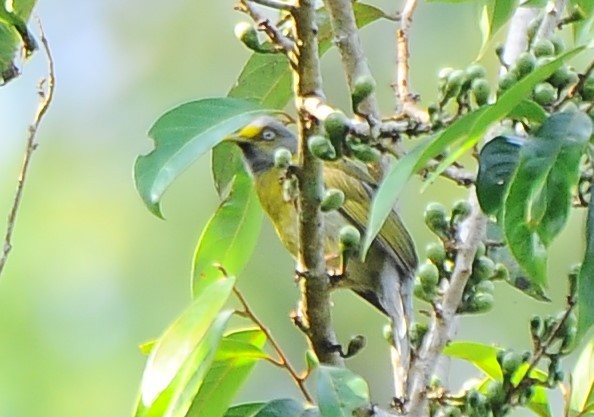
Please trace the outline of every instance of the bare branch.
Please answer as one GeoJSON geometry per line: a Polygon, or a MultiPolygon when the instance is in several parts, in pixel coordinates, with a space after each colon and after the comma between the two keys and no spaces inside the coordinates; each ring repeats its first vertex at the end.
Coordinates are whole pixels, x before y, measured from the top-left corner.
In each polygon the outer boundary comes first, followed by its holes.
{"type": "MultiPolygon", "coordinates": [[[[352,92],[356,81],[363,78],[372,79],[372,75],[362,45],[356,23],[352,0],[324,0],[324,3],[329,12],[336,44],[340,53],[343,66],[351,92],[352,92]]],[[[359,111],[363,114],[365,114],[373,126],[380,122],[380,112],[376,96],[373,92],[359,106],[359,111]]]]}
{"type": "Polygon", "coordinates": [[[31,124],[28,129],[28,133],[23,160],[12,205],[8,216],[5,235],[3,243],[2,254],[0,258],[0,276],[5,266],[9,255],[12,249],[12,238],[14,231],[17,217],[33,152],[37,147],[36,136],[40,125],[52,101],[55,87],[55,82],[54,63],[49,44],[44,32],[40,19],[37,19],[39,27],[41,42],[47,59],[48,69],[48,73],[47,78],[40,81],[38,88],[39,100],[39,104],[31,124]]]}
{"type": "Polygon", "coordinates": [[[408,39],[409,29],[412,23],[412,17],[417,4],[417,0],[407,0],[401,13],[400,28],[396,31],[397,53],[397,57],[396,78],[395,87],[398,99],[397,105],[401,112],[409,117],[422,123],[429,123],[429,116],[426,110],[422,109],[417,103],[416,97],[410,92],[409,85],[409,67],[408,60],[409,56],[408,39]]]}
{"type": "Polygon", "coordinates": [[[302,305],[311,344],[317,356],[321,362],[343,367],[344,361],[333,347],[338,344],[331,319],[330,283],[325,264],[323,219],[319,206],[322,198],[323,190],[322,162],[310,153],[307,146],[307,138],[319,131],[320,121],[311,117],[307,110],[300,106],[303,97],[318,96],[324,101],[322,86],[318,48],[314,0],[300,0],[300,6],[292,11],[295,27],[295,39],[299,39],[296,54],[295,94],[297,98],[296,103],[299,114],[298,126],[299,136],[299,207],[299,267],[304,269],[302,284],[302,305]]]}
{"type": "Polygon", "coordinates": [[[309,403],[313,404],[313,398],[305,385],[305,379],[299,376],[290,363],[279,344],[275,340],[270,331],[256,315],[250,307],[243,295],[235,285],[233,291],[240,302],[243,308],[242,314],[250,319],[253,323],[257,325],[262,332],[266,335],[268,341],[280,359],[276,361],[270,357],[270,362],[277,366],[286,369],[287,371],[302,393],[304,397],[309,403]]]}
{"type": "Polygon", "coordinates": [[[561,16],[567,5],[567,0],[550,0],[546,8],[546,12],[543,18],[543,20],[533,40],[544,39],[549,38],[557,26],[561,19],[561,16]]]}

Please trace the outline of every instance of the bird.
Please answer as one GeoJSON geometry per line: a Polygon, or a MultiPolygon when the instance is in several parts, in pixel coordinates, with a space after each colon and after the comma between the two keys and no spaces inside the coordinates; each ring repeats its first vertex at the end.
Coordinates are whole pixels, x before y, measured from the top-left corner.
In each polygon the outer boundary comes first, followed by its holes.
{"type": "MultiPolygon", "coordinates": [[[[413,279],[418,263],[414,242],[396,210],[392,210],[368,251],[365,260],[355,257],[350,257],[335,286],[349,288],[370,303],[391,320],[392,361],[398,363],[395,368],[397,384],[395,390],[396,398],[404,399],[406,395],[406,378],[411,358],[411,350],[408,333],[413,312],[412,297],[413,279]]],[[[271,221],[279,238],[288,251],[296,258],[299,250],[298,234],[298,208],[287,196],[282,180],[286,175],[286,168],[275,165],[275,154],[278,149],[285,148],[295,155],[298,147],[297,137],[284,122],[272,116],[266,115],[257,118],[226,138],[240,147],[248,170],[252,177],[261,206],[271,221]]],[[[354,226],[363,236],[367,222],[369,211],[377,183],[362,163],[343,158],[335,162],[324,162],[323,175],[325,189],[340,189],[346,195],[343,205],[336,210],[323,213],[324,250],[329,270],[341,270],[339,230],[346,225],[354,226]]]]}

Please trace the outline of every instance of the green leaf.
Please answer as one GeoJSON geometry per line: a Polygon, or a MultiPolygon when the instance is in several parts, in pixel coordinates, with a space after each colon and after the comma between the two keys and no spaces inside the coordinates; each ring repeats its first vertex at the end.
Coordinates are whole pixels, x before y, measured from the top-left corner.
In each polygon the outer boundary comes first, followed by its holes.
{"type": "Polygon", "coordinates": [[[482,34],[482,43],[479,55],[479,57],[483,55],[489,42],[502,26],[506,24],[513,14],[517,7],[517,0],[487,0],[484,5],[481,13],[480,26],[482,34]]]}
{"type": "Polygon", "coordinates": [[[215,356],[215,360],[206,375],[198,393],[194,398],[186,417],[195,417],[210,416],[214,417],[223,416],[230,403],[258,360],[269,357],[262,349],[266,342],[266,335],[259,329],[237,331],[225,336],[221,341],[215,356]]]}
{"type": "Polygon", "coordinates": [[[578,313],[577,336],[577,341],[580,341],[587,331],[591,328],[594,323],[594,304],[592,301],[592,294],[594,294],[594,203],[590,203],[588,209],[588,215],[586,225],[586,247],[584,256],[578,277],[578,286],[577,290],[578,298],[578,313]]]}
{"type": "Polygon", "coordinates": [[[340,368],[324,365],[320,365],[316,371],[316,390],[319,408],[322,416],[327,417],[351,417],[354,410],[364,406],[369,405],[369,397],[368,386],[364,379],[349,370],[345,368],[340,368]]]}
{"type": "Polygon", "coordinates": [[[192,399],[198,390],[209,367],[213,360],[218,345],[231,312],[220,313],[232,290],[235,280],[231,277],[212,282],[165,332],[152,349],[142,378],[140,398],[135,415],[137,417],[183,417],[190,406],[192,399]]]}
{"type": "Polygon", "coordinates": [[[535,123],[539,124],[543,123],[546,119],[548,115],[546,111],[537,103],[529,99],[525,99],[509,112],[508,117],[515,120],[524,120],[535,123]]]}
{"type": "Polygon", "coordinates": [[[270,110],[264,110],[257,104],[244,100],[229,98],[214,98],[195,101],[178,106],[161,116],[149,131],[149,136],[153,138],[155,143],[155,149],[148,154],[137,158],[135,166],[135,175],[136,187],[141,197],[151,212],[162,218],[159,204],[163,194],[173,181],[198,158],[210,150],[228,135],[246,124],[258,115],[268,113],[275,113],[270,110]]]}
{"type": "Polygon", "coordinates": [[[503,379],[501,368],[496,358],[498,353],[502,349],[491,346],[473,342],[457,341],[450,343],[444,348],[442,353],[445,355],[465,360],[473,364],[487,375],[493,379],[500,381],[503,379]]]}
{"type": "Polygon", "coordinates": [[[231,190],[222,202],[204,229],[198,243],[194,257],[192,277],[193,293],[195,297],[199,295],[205,285],[221,277],[223,273],[216,265],[222,266],[227,274],[235,276],[239,274],[250,258],[255,247],[262,220],[262,213],[257,196],[255,192],[252,179],[247,175],[238,174],[231,186],[231,190]]]}
{"type": "Polygon", "coordinates": [[[17,50],[20,43],[24,42],[27,53],[31,53],[36,47],[36,42],[33,36],[27,27],[26,23],[37,0],[14,0],[12,3],[12,10],[7,10],[5,2],[0,3],[0,81],[5,83],[18,75],[18,71],[13,62],[17,50]]]}
{"type": "Polygon", "coordinates": [[[319,417],[320,415],[315,408],[307,408],[297,401],[290,399],[279,399],[264,403],[253,403],[237,405],[229,409],[223,417],[319,417]]]}
{"type": "Polygon", "coordinates": [[[581,352],[572,373],[572,390],[570,394],[570,408],[577,412],[582,412],[586,407],[594,402],[594,339],[589,341],[581,352]]]}
{"type": "Polygon", "coordinates": [[[482,211],[486,214],[496,214],[503,205],[504,197],[508,187],[511,178],[517,167],[519,160],[520,151],[525,142],[522,138],[511,136],[498,136],[486,144],[482,149],[479,156],[479,169],[476,184],[476,189],[477,195],[482,211]]]}
{"type": "Polygon", "coordinates": [[[506,240],[513,255],[532,280],[540,285],[546,285],[546,248],[564,227],[568,216],[571,202],[571,192],[578,179],[580,158],[592,132],[592,123],[588,116],[580,112],[553,114],[539,129],[535,138],[527,142],[520,152],[520,161],[510,185],[504,205],[503,216],[503,223],[506,240]]]}

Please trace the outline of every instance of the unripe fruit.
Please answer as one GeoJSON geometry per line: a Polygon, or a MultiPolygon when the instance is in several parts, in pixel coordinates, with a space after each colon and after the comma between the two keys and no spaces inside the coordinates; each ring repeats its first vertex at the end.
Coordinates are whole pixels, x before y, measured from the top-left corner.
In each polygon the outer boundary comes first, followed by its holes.
{"type": "Polygon", "coordinates": [[[350,145],[350,148],[354,157],[359,160],[365,163],[373,163],[378,161],[381,156],[381,152],[377,149],[370,146],[364,143],[355,143],[350,145]]]}
{"type": "Polygon", "coordinates": [[[493,294],[487,293],[476,293],[473,298],[472,302],[473,312],[480,313],[489,311],[494,305],[494,298],[493,294]]]}
{"type": "Polygon", "coordinates": [[[274,156],[274,166],[278,168],[284,169],[288,168],[291,164],[292,160],[292,153],[286,148],[281,147],[276,150],[274,156]]]}
{"type": "Polygon", "coordinates": [[[558,88],[561,89],[565,88],[570,85],[578,81],[578,76],[576,72],[572,70],[567,66],[563,66],[558,68],[548,80],[549,83],[558,88]]]}
{"type": "Polygon", "coordinates": [[[439,280],[439,273],[438,269],[434,264],[430,262],[426,262],[419,267],[418,272],[418,276],[422,285],[424,290],[430,290],[434,288],[437,284],[439,280]]]}
{"type": "Polygon", "coordinates": [[[488,293],[493,294],[495,289],[494,283],[490,280],[483,280],[477,284],[475,288],[477,293],[488,293]]]}
{"type": "Polygon", "coordinates": [[[510,88],[518,81],[517,76],[514,72],[510,71],[508,71],[508,72],[502,75],[499,80],[498,84],[500,91],[504,91],[510,88]]]}
{"type": "Polygon", "coordinates": [[[536,85],[534,89],[533,94],[534,99],[538,104],[545,105],[550,105],[554,103],[558,98],[557,89],[547,82],[543,82],[536,85]]]}
{"type": "Polygon", "coordinates": [[[554,44],[550,40],[546,39],[538,39],[532,46],[532,51],[536,57],[547,56],[553,56],[555,53],[555,49],[554,44]]]}
{"type": "Polygon", "coordinates": [[[471,211],[471,207],[469,202],[466,200],[458,200],[458,201],[454,203],[452,210],[452,218],[455,218],[457,221],[461,221],[468,217],[471,211]]]}
{"type": "Polygon", "coordinates": [[[543,332],[543,321],[541,317],[536,315],[531,318],[530,323],[530,330],[533,338],[540,339],[542,338],[543,332]]]}
{"type": "Polygon", "coordinates": [[[505,265],[501,263],[496,263],[495,266],[494,272],[491,278],[491,280],[500,280],[509,281],[510,277],[509,275],[509,271],[505,265]]]}
{"type": "Polygon", "coordinates": [[[449,225],[446,216],[446,208],[442,204],[433,202],[435,203],[431,203],[426,207],[424,215],[425,222],[429,229],[441,237],[447,236],[449,225]]]}
{"type": "Polygon", "coordinates": [[[492,405],[499,405],[503,403],[505,399],[505,393],[502,382],[493,380],[490,380],[487,384],[486,393],[487,401],[492,405]]]}
{"type": "Polygon", "coordinates": [[[347,349],[347,353],[343,355],[344,358],[348,358],[352,357],[362,350],[366,345],[366,338],[362,335],[357,335],[350,339],[347,349]]]}
{"type": "Polygon", "coordinates": [[[574,113],[579,111],[579,107],[578,106],[575,102],[571,101],[568,101],[564,103],[560,109],[560,112],[570,113],[574,113]]]}
{"type": "Polygon", "coordinates": [[[485,255],[486,253],[486,245],[481,240],[477,246],[476,254],[475,255],[475,259],[477,259],[480,257],[485,255]]]}
{"type": "Polygon", "coordinates": [[[433,264],[438,266],[443,264],[446,259],[446,252],[444,247],[442,243],[432,242],[427,245],[426,250],[427,257],[433,264]]]}
{"type": "Polygon", "coordinates": [[[453,68],[449,67],[445,67],[441,69],[440,69],[438,73],[438,78],[440,81],[447,82],[447,80],[450,74],[453,70],[453,68]]]}
{"type": "Polygon", "coordinates": [[[544,56],[542,57],[538,57],[536,61],[536,67],[534,68],[539,68],[543,66],[548,64],[554,60],[554,58],[549,56],[544,56]]]}
{"type": "Polygon", "coordinates": [[[345,195],[343,191],[338,189],[327,189],[320,205],[321,212],[328,212],[336,210],[341,207],[344,203],[345,199],[345,195]]]}
{"type": "Polygon", "coordinates": [[[247,22],[240,22],[235,25],[234,32],[236,38],[240,40],[245,46],[252,50],[257,51],[260,47],[260,42],[258,38],[257,32],[253,25],[247,22]]]}
{"type": "Polygon", "coordinates": [[[557,35],[553,35],[550,39],[554,46],[554,54],[556,55],[560,55],[565,49],[565,45],[564,41],[561,36],[557,35]]]}
{"type": "Polygon", "coordinates": [[[353,112],[357,113],[359,104],[367,98],[371,94],[375,91],[376,83],[372,76],[362,76],[355,80],[351,96],[353,112]]]}
{"type": "Polygon", "coordinates": [[[428,302],[432,302],[438,293],[435,291],[435,287],[433,287],[433,290],[426,290],[419,279],[416,279],[414,285],[413,292],[415,297],[424,301],[428,302]]]}
{"type": "Polygon", "coordinates": [[[308,148],[313,155],[323,160],[332,161],[336,159],[336,152],[332,144],[328,138],[324,136],[314,135],[309,138],[308,143],[308,148]]]}
{"type": "Polygon", "coordinates": [[[345,225],[340,229],[339,236],[340,247],[343,252],[347,251],[352,252],[358,250],[361,238],[360,231],[351,225],[345,225]]]}
{"type": "Polygon", "coordinates": [[[489,82],[484,78],[477,78],[472,81],[471,86],[471,90],[477,104],[477,105],[481,106],[487,104],[491,92],[491,88],[489,82]]]}
{"type": "Polygon", "coordinates": [[[517,72],[521,77],[525,76],[533,71],[536,65],[536,57],[530,52],[522,52],[518,57],[514,65],[517,72]]]}
{"type": "Polygon", "coordinates": [[[327,117],[324,121],[324,128],[336,152],[337,156],[341,156],[342,154],[343,145],[347,134],[349,130],[349,120],[341,111],[335,111],[327,116],[327,117]]]}
{"type": "Polygon", "coordinates": [[[522,355],[518,353],[509,351],[505,354],[502,359],[501,364],[501,368],[504,374],[511,377],[518,369],[523,362],[522,359],[522,355]]]}
{"type": "MultiPolygon", "coordinates": [[[[464,71],[457,69],[459,70],[454,70],[448,75],[447,80],[446,87],[446,91],[459,91],[459,90],[466,79],[466,75],[464,71]]],[[[457,94],[452,94],[455,95],[457,94]]]]}
{"type": "Polygon", "coordinates": [[[485,78],[486,76],[486,71],[484,67],[480,64],[472,64],[466,68],[466,75],[467,79],[471,81],[480,78],[485,78]]]}
{"type": "Polygon", "coordinates": [[[485,256],[481,256],[474,261],[472,275],[476,277],[480,281],[489,279],[493,276],[495,269],[495,265],[493,261],[489,257],[485,256]]]}

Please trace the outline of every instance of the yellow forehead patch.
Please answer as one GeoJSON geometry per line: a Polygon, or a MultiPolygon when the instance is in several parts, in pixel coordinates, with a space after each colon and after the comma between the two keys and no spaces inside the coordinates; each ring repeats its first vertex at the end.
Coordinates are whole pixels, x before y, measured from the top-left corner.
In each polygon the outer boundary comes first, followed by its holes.
{"type": "Polygon", "coordinates": [[[252,139],[259,135],[262,129],[262,127],[256,124],[249,124],[242,129],[238,132],[239,136],[246,137],[244,138],[252,139]]]}

